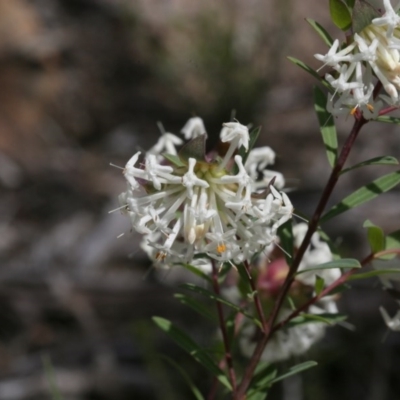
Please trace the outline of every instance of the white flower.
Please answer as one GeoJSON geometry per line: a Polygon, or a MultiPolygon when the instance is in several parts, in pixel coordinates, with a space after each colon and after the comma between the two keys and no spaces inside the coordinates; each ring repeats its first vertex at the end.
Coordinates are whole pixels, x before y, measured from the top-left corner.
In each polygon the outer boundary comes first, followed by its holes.
{"type": "Polygon", "coordinates": [[[242,146],[248,151],[249,139],[249,135],[248,128],[238,122],[230,122],[228,123],[224,123],[220,134],[220,138],[222,142],[231,142],[235,141],[238,148],[242,146]]]}
{"type": "Polygon", "coordinates": [[[189,158],[189,160],[188,171],[183,175],[182,180],[182,185],[187,188],[187,196],[190,200],[191,199],[193,195],[193,188],[194,186],[198,186],[204,188],[208,188],[209,184],[205,180],[198,178],[196,174],[194,172],[194,168],[196,164],[196,160],[193,158],[189,158]]]}
{"type": "MultiPolygon", "coordinates": [[[[323,337],[327,326],[324,322],[311,322],[277,330],[272,337],[261,356],[261,360],[271,363],[288,359],[291,357],[303,354],[309,350],[311,346],[323,337]]],[[[256,345],[254,338],[256,329],[253,325],[247,325],[242,329],[239,343],[242,353],[250,358],[256,345]]],[[[331,300],[320,303],[319,306],[310,306],[308,313],[317,315],[326,312],[333,313],[337,312],[336,304],[331,300]]],[[[282,309],[278,322],[284,319],[290,315],[293,310],[287,309],[282,309]]]]}
{"type": "MultiPolygon", "coordinates": [[[[399,27],[400,23],[400,17],[393,8],[391,4],[390,0],[383,0],[385,11],[384,15],[382,17],[373,19],[372,23],[377,26],[383,27],[387,27],[387,37],[392,37],[394,30],[399,27]]],[[[399,5],[395,8],[398,9],[399,5]]]]}
{"type": "MultiPolygon", "coordinates": [[[[319,235],[316,231],[311,238],[311,242],[305,253],[299,266],[298,271],[307,271],[307,269],[332,261],[333,257],[329,247],[327,243],[321,240],[319,235]]],[[[310,286],[314,286],[317,275],[324,279],[326,286],[336,281],[341,276],[341,272],[339,268],[334,268],[332,269],[313,270],[308,272],[303,272],[296,277],[296,279],[310,286]]],[[[308,225],[305,223],[300,223],[293,226],[294,247],[299,248],[303,240],[308,229],[308,225]]]]}
{"type": "Polygon", "coordinates": [[[379,309],[385,322],[387,327],[393,331],[400,332],[400,310],[398,310],[394,317],[390,318],[389,314],[387,312],[383,307],[379,307],[379,309]]]}
{"type": "Polygon", "coordinates": [[[161,135],[157,142],[147,153],[159,155],[165,152],[169,154],[176,155],[177,153],[176,146],[182,145],[183,143],[182,139],[172,133],[166,132],[162,124],[159,121],[157,124],[160,129],[161,135]]]}
{"type": "Polygon", "coordinates": [[[270,147],[266,146],[265,147],[261,147],[253,149],[249,152],[246,162],[245,167],[252,179],[257,179],[259,170],[263,170],[269,165],[273,165],[275,161],[275,153],[270,147]]]}
{"type": "Polygon", "coordinates": [[[184,135],[186,140],[192,139],[198,136],[206,133],[206,130],[203,121],[200,117],[192,117],[194,118],[190,118],[181,130],[181,131],[184,135]]]}
{"type": "Polygon", "coordinates": [[[341,62],[348,62],[352,60],[353,56],[351,53],[355,46],[355,43],[337,52],[337,50],[339,47],[339,41],[340,40],[336,39],[326,55],[316,54],[313,56],[324,63],[320,68],[321,69],[326,66],[330,66],[336,69],[341,62]]]}
{"type": "Polygon", "coordinates": [[[400,311],[399,309],[393,318],[392,319],[389,315],[386,310],[382,307],[380,307],[380,311],[383,318],[388,328],[394,331],[400,331],[400,311]]]}
{"type": "Polygon", "coordinates": [[[230,146],[227,151],[221,164],[221,168],[225,167],[235,151],[242,146],[248,151],[250,137],[249,135],[248,128],[238,122],[230,122],[228,123],[224,123],[222,129],[220,133],[220,138],[223,143],[230,142],[230,146]]]}
{"type": "MultiPolygon", "coordinates": [[[[156,264],[170,264],[184,262],[192,262],[195,255],[206,260],[195,262],[209,267],[207,256],[221,262],[229,261],[238,262],[248,260],[256,253],[262,251],[275,240],[277,228],[291,217],[293,208],[287,195],[264,182],[257,187],[269,187],[268,200],[268,210],[263,209],[265,200],[260,193],[255,193],[255,183],[244,167],[241,156],[237,155],[234,158],[238,173],[225,169],[229,159],[222,160],[218,157],[208,162],[190,157],[186,160],[182,158],[176,165],[161,155],[146,153],[142,162],[139,163],[140,151],[129,160],[124,170],[124,175],[128,182],[128,190],[119,197],[123,211],[130,216],[133,229],[145,235],[143,247],[156,264]],[[264,212],[268,215],[260,222],[258,215],[264,212]]],[[[240,146],[248,147],[248,129],[238,123],[228,123],[223,137],[235,150],[240,146]]]]}
{"type": "Polygon", "coordinates": [[[393,8],[389,0],[384,0],[385,12],[382,17],[373,19],[370,25],[354,35],[354,41],[340,50],[339,43],[336,39],[326,55],[315,54],[316,58],[324,63],[323,67],[327,65],[338,71],[336,75],[326,74],[325,78],[335,90],[334,97],[338,97],[337,101],[332,98],[328,101],[327,106],[332,113],[337,114],[348,112],[352,114],[359,111],[368,119],[377,117],[384,102],[390,106],[398,105],[400,85],[400,17],[393,8]],[[380,82],[388,96],[381,96],[381,101],[373,101],[373,90],[375,86],[374,79],[371,70],[380,82]]]}
{"type": "Polygon", "coordinates": [[[276,171],[266,169],[268,166],[274,164],[275,160],[275,153],[269,146],[252,149],[249,153],[246,161],[245,168],[249,175],[253,181],[253,190],[263,190],[268,186],[272,179],[274,179],[274,186],[279,189],[283,188],[285,184],[284,178],[282,174],[276,171]],[[259,175],[261,174],[261,179],[259,179],[259,175]]]}

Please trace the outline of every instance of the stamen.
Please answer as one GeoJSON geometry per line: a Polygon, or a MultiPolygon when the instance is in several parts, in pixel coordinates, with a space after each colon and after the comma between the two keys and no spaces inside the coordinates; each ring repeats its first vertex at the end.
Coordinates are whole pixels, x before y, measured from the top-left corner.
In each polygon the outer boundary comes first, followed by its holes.
{"type": "Polygon", "coordinates": [[[109,165],[116,168],[123,170],[124,170],[126,169],[122,167],[114,164],[112,163],[109,164],[109,165]]]}
{"type": "Polygon", "coordinates": [[[114,212],[125,208],[127,210],[129,209],[127,204],[126,204],[124,205],[123,205],[115,209],[108,211],[109,215],[110,214],[114,212]]]}
{"type": "Polygon", "coordinates": [[[217,248],[217,252],[220,254],[224,253],[226,250],[226,246],[223,242],[222,244],[218,244],[217,248]]]}
{"type": "Polygon", "coordinates": [[[155,258],[158,261],[164,261],[167,256],[166,252],[160,251],[156,253],[155,258]]]}

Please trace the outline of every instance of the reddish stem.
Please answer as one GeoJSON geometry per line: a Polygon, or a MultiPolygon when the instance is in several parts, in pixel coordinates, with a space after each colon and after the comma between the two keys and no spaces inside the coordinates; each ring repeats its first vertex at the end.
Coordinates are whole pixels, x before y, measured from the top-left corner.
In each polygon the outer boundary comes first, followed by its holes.
{"type": "Polygon", "coordinates": [[[321,216],[335,187],[347,158],[356,139],[361,129],[368,121],[361,115],[356,118],[353,127],[342,148],[339,156],[333,169],[313,215],[309,223],[308,229],[300,247],[297,252],[290,267],[289,272],[281,289],[267,322],[267,330],[264,335],[258,343],[251,358],[242,380],[238,387],[237,396],[233,399],[241,399],[246,392],[262,354],[268,342],[272,335],[273,331],[272,327],[274,326],[280,310],[284,301],[293,282],[301,261],[310,243],[311,237],[317,230],[321,216]]]}
{"type": "Polygon", "coordinates": [[[248,275],[249,281],[252,291],[252,295],[257,313],[260,319],[262,325],[262,329],[265,334],[268,331],[266,318],[265,317],[261,303],[257,290],[256,286],[250,272],[250,266],[247,260],[243,262],[248,275]]]}
{"type": "MultiPolygon", "coordinates": [[[[316,303],[319,300],[327,295],[339,286],[347,282],[348,278],[359,270],[359,268],[352,268],[341,276],[317,295],[312,298],[297,309],[286,318],[277,324],[272,328],[272,333],[278,330],[285,325],[294,318],[296,317],[302,312],[308,309],[312,305],[316,303]]],[[[375,254],[369,254],[362,262],[361,260],[361,265],[364,266],[374,259],[375,254]]]]}
{"type": "MultiPolygon", "coordinates": [[[[222,335],[223,342],[225,350],[225,357],[226,363],[228,370],[229,377],[232,387],[232,391],[235,399],[237,387],[236,377],[233,365],[233,361],[231,352],[230,347],[229,339],[226,328],[225,323],[223,312],[222,305],[220,301],[216,300],[216,304],[219,322],[220,327],[222,335]]],[[[218,280],[218,270],[215,264],[215,260],[211,260],[212,264],[212,281],[214,293],[220,298],[220,288],[218,280]]],[[[209,397],[209,399],[213,397],[209,397]]]]}

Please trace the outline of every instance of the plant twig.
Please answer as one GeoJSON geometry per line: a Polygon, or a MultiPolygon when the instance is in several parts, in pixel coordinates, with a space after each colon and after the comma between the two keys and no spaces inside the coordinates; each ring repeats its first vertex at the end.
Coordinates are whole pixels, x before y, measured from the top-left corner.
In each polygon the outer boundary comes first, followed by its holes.
{"type": "Polygon", "coordinates": [[[353,145],[361,129],[368,121],[361,114],[354,122],[352,129],[344,144],[326,185],[313,215],[309,223],[308,229],[300,247],[297,252],[290,267],[288,274],[283,284],[267,322],[267,330],[258,343],[244,374],[243,378],[238,387],[237,393],[238,399],[244,396],[253,376],[254,371],[257,366],[263,352],[273,333],[273,327],[279,314],[281,307],[294,280],[295,275],[299,267],[301,261],[310,243],[312,235],[314,234],[318,227],[320,219],[339,178],[342,170],[353,145]]]}
{"type": "MultiPolygon", "coordinates": [[[[226,328],[225,321],[223,313],[222,305],[220,301],[216,300],[216,304],[221,332],[224,346],[225,350],[225,357],[226,363],[228,370],[229,378],[232,386],[233,398],[236,398],[236,392],[237,388],[236,375],[234,369],[233,362],[228,335],[226,328]]],[[[214,260],[211,260],[212,266],[212,281],[214,293],[219,297],[220,295],[220,288],[218,280],[218,269],[216,265],[214,260]]]]}
{"type": "Polygon", "coordinates": [[[263,332],[266,333],[268,328],[267,327],[267,323],[263,310],[261,303],[256,286],[250,272],[250,266],[247,260],[245,260],[244,263],[245,268],[247,272],[249,278],[249,282],[252,290],[252,295],[254,303],[256,310],[261,322],[263,332]]]}

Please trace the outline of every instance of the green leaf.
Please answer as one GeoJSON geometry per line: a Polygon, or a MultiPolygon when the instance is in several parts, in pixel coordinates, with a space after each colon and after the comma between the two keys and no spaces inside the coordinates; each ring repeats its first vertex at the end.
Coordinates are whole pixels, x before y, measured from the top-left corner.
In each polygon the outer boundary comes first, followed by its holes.
{"type": "Polygon", "coordinates": [[[319,35],[322,39],[329,47],[332,46],[333,42],[333,40],[331,36],[329,34],[319,23],[312,19],[308,18],[306,18],[306,20],[314,29],[319,35]]]}
{"type": "Polygon", "coordinates": [[[232,387],[229,381],[221,369],[217,366],[212,358],[201,348],[185,333],[180,329],[173,325],[169,320],[159,317],[153,317],[152,319],[158,327],[162,330],[182,348],[186,351],[197,361],[202,365],[226,387],[232,391],[232,387]]]}
{"type": "Polygon", "coordinates": [[[385,116],[380,116],[374,121],[378,121],[386,123],[395,124],[399,125],[400,123],[400,119],[399,117],[385,116]]]}
{"type": "Polygon", "coordinates": [[[350,9],[352,10],[354,6],[355,2],[355,0],[345,0],[346,3],[349,8],[350,9]]]}
{"type": "Polygon", "coordinates": [[[210,283],[212,282],[211,278],[197,267],[190,264],[181,263],[175,264],[181,266],[198,277],[199,277],[210,283]]]}
{"type": "Polygon", "coordinates": [[[314,290],[316,295],[319,295],[322,291],[324,289],[325,283],[324,279],[317,275],[316,278],[314,290]]]}
{"type": "Polygon", "coordinates": [[[162,156],[172,163],[174,165],[178,167],[184,167],[188,165],[182,161],[179,157],[179,156],[167,153],[163,153],[162,156]]]}
{"type": "Polygon", "coordinates": [[[354,274],[349,277],[346,282],[354,280],[366,279],[368,278],[387,274],[400,273],[400,269],[396,269],[392,268],[393,269],[386,269],[374,270],[363,273],[354,274]]]}
{"type": "Polygon", "coordinates": [[[317,115],[323,140],[326,150],[329,163],[332,168],[335,164],[337,159],[337,152],[338,144],[336,130],[333,117],[326,109],[327,98],[322,91],[318,87],[314,87],[314,105],[317,115]]]}
{"type": "Polygon", "coordinates": [[[303,313],[305,314],[301,314],[301,315],[305,320],[310,322],[312,321],[325,323],[329,325],[333,325],[339,322],[343,321],[347,319],[347,316],[339,314],[324,313],[322,314],[311,314],[303,313]]]}
{"type": "Polygon", "coordinates": [[[296,275],[299,275],[303,273],[315,270],[321,270],[338,268],[345,269],[361,268],[361,265],[358,260],[354,259],[348,259],[342,258],[344,259],[333,260],[333,261],[318,265],[319,266],[314,266],[303,270],[297,271],[296,275]]]}
{"type": "Polygon", "coordinates": [[[318,72],[313,69],[309,66],[303,62],[293,57],[287,57],[290,61],[304,70],[310,74],[315,78],[322,84],[330,91],[333,91],[331,86],[330,85],[323,77],[318,74],[318,72]]]}
{"type": "Polygon", "coordinates": [[[302,314],[292,319],[286,326],[289,328],[294,326],[301,325],[313,322],[321,322],[329,325],[333,325],[339,322],[346,320],[347,316],[341,314],[335,313],[330,313],[312,314],[302,313],[302,314]]]}
{"type": "Polygon", "coordinates": [[[349,284],[345,283],[336,287],[336,288],[329,292],[329,295],[341,294],[342,293],[346,290],[351,289],[351,286],[349,284]]]}
{"type": "Polygon", "coordinates": [[[344,199],[341,202],[334,206],[322,217],[320,222],[324,222],[350,209],[354,208],[375,198],[379,195],[390,190],[400,182],[400,170],[383,176],[375,180],[369,184],[360,188],[344,199]]]}
{"type": "Polygon", "coordinates": [[[329,5],[330,13],[332,20],[336,26],[340,29],[344,31],[348,30],[351,27],[352,21],[350,10],[344,2],[340,0],[329,0],[329,5]]]}
{"type": "Polygon", "coordinates": [[[367,233],[368,241],[370,245],[372,254],[376,253],[385,249],[385,238],[383,230],[379,227],[373,224],[370,220],[366,220],[363,225],[364,228],[367,228],[367,233]]]}
{"type": "Polygon", "coordinates": [[[315,366],[319,364],[318,363],[314,361],[307,361],[290,368],[288,372],[272,380],[271,383],[272,384],[285,379],[291,376],[306,370],[315,366]]]}
{"type": "Polygon", "coordinates": [[[262,326],[260,321],[255,317],[236,304],[232,303],[220,296],[219,296],[212,292],[208,290],[191,283],[186,283],[180,286],[191,291],[202,295],[214,301],[217,301],[225,305],[242,314],[251,320],[255,323],[260,327],[262,326]]]}
{"type": "Polygon", "coordinates": [[[205,161],[205,148],[206,138],[207,138],[206,134],[202,134],[191,140],[183,146],[179,152],[179,158],[184,160],[188,160],[189,158],[193,158],[199,161],[205,161]]]}
{"type": "MultiPolygon", "coordinates": [[[[238,153],[242,158],[242,162],[244,166],[246,162],[250,152],[254,146],[261,131],[261,127],[258,127],[254,129],[249,133],[249,143],[248,150],[245,149],[244,146],[241,146],[238,152],[238,153]]],[[[237,164],[235,163],[233,167],[232,172],[233,174],[237,174],[239,171],[237,164]]]]}
{"type": "Polygon", "coordinates": [[[240,280],[238,284],[241,294],[242,292],[245,296],[252,292],[252,289],[250,281],[253,278],[248,274],[251,273],[247,271],[243,263],[240,263],[236,265],[236,267],[240,277],[240,280]]]}
{"type": "Polygon", "coordinates": [[[352,15],[352,34],[359,33],[366,27],[371,24],[373,19],[382,16],[372,5],[367,2],[363,0],[356,0],[353,8],[352,15]]]}
{"type": "Polygon", "coordinates": [[[397,165],[399,164],[398,160],[394,157],[390,156],[383,156],[379,157],[376,157],[372,159],[362,162],[346,169],[342,170],[341,174],[343,174],[350,171],[364,166],[375,165],[397,165]]]}
{"type": "Polygon", "coordinates": [[[292,227],[292,220],[290,219],[278,228],[278,236],[280,239],[280,245],[284,251],[286,261],[289,266],[291,266],[293,260],[294,248],[294,241],[292,227]]]}
{"type": "Polygon", "coordinates": [[[277,369],[272,365],[266,362],[261,361],[257,366],[246,397],[247,400],[265,400],[266,396],[266,391],[271,385],[271,381],[276,377],[277,373],[277,369]]]}
{"type": "Polygon", "coordinates": [[[173,296],[176,298],[183,304],[188,306],[201,315],[214,322],[217,320],[216,317],[215,313],[211,312],[209,308],[209,305],[207,305],[202,302],[200,302],[193,298],[184,294],[178,293],[177,293],[173,296]]]}
{"type": "MultiPolygon", "coordinates": [[[[387,250],[400,249],[400,230],[399,230],[389,234],[385,239],[385,244],[384,249],[387,250]]],[[[389,260],[393,259],[398,255],[394,254],[388,254],[380,257],[378,258],[381,260],[389,260]]]]}
{"type": "Polygon", "coordinates": [[[181,287],[202,295],[214,301],[217,301],[231,308],[236,311],[241,313],[261,327],[261,322],[251,314],[247,312],[242,308],[236,304],[232,303],[220,296],[219,296],[212,292],[208,290],[191,283],[184,283],[181,287]]]}
{"type": "Polygon", "coordinates": [[[197,400],[204,400],[203,396],[194,383],[188,374],[183,367],[182,367],[177,363],[169,357],[163,356],[161,357],[166,361],[174,368],[179,372],[191,390],[194,396],[197,400]]]}

